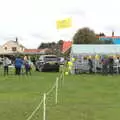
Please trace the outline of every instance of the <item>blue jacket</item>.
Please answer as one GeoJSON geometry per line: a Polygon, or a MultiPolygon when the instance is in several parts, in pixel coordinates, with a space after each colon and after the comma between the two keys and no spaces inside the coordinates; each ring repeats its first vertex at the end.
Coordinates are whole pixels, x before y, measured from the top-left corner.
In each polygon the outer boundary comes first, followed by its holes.
{"type": "Polygon", "coordinates": [[[20,68],[21,68],[23,64],[23,60],[20,58],[16,58],[15,63],[15,67],[20,68]]]}

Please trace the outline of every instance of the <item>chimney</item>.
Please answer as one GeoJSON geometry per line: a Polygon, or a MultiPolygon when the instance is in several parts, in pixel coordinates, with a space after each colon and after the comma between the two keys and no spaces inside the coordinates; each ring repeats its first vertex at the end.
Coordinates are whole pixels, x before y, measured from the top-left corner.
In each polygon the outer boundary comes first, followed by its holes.
{"type": "Polygon", "coordinates": [[[112,31],[112,37],[114,37],[114,31],[112,31]]]}
{"type": "Polygon", "coordinates": [[[16,43],[18,43],[18,38],[16,36],[16,43]]]}

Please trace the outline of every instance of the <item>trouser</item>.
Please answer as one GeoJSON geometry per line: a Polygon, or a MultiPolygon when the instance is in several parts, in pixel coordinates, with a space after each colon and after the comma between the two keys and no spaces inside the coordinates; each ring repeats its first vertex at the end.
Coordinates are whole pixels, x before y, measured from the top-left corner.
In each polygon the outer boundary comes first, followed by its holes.
{"type": "Polygon", "coordinates": [[[14,68],[16,69],[15,73],[16,75],[20,75],[21,73],[21,68],[19,67],[14,68]]]}
{"type": "Polygon", "coordinates": [[[109,68],[109,73],[112,74],[114,73],[113,66],[114,65],[110,65],[109,68]]]}
{"type": "Polygon", "coordinates": [[[4,66],[4,75],[8,75],[8,70],[9,72],[8,66],[4,66]]]}
{"type": "Polygon", "coordinates": [[[90,65],[89,72],[89,73],[93,73],[92,67],[90,65]]]}
{"type": "Polygon", "coordinates": [[[25,68],[26,70],[26,75],[28,75],[28,72],[31,76],[31,68],[25,68]]]}
{"type": "Polygon", "coordinates": [[[120,67],[118,67],[118,72],[120,75],[120,67]]]}
{"type": "Polygon", "coordinates": [[[75,74],[78,74],[78,70],[79,69],[75,68],[75,74]]]}
{"type": "Polygon", "coordinates": [[[103,65],[102,67],[102,71],[103,75],[105,75],[109,72],[108,71],[107,65],[103,65]]]}

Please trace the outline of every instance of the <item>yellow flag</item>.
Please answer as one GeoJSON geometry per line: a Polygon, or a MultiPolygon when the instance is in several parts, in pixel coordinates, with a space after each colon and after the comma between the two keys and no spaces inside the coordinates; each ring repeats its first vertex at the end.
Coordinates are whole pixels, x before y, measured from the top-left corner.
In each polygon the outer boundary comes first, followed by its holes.
{"type": "Polygon", "coordinates": [[[65,19],[56,21],[56,25],[57,29],[61,29],[68,28],[72,26],[72,19],[71,18],[67,18],[65,19]]]}

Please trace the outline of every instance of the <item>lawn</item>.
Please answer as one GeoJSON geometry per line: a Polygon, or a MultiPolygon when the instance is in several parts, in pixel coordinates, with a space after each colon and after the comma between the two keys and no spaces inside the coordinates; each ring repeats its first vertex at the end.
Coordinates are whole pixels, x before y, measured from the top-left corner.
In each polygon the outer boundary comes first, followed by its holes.
{"type": "MultiPolygon", "coordinates": [[[[47,110],[46,114],[47,116],[46,120],[101,120],[114,120],[112,119],[119,120],[120,118],[120,113],[119,115],[120,107],[120,76],[118,75],[112,76],[90,75],[67,75],[69,76],[65,76],[65,78],[64,85],[59,87],[58,96],[58,103],[59,104],[55,105],[54,101],[54,90],[47,98],[47,110]]],[[[43,95],[43,93],[49,90],[55,81],[55,78],[60,74],[58,73],[42,73],[36,72],[29,76],[23,76],[17,77],[19,76],[10,75],[9,77],[5,77],[1,75],[0,80],[0,120],[26,120],[27,118],[32,112],[39,103],[43,95]]],[[[40,109],[31,120],[42,120],[42,108],[43,110],[42,106],[40,109]]]]}

